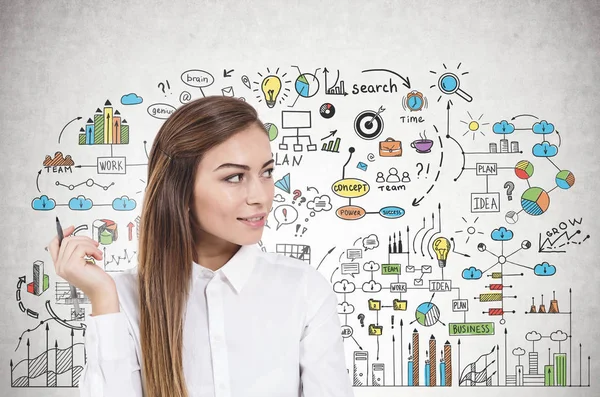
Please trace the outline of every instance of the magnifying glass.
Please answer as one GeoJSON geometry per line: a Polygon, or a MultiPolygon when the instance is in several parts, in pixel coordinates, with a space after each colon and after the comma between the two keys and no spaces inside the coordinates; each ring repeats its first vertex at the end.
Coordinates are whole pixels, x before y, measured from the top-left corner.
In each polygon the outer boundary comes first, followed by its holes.
{"type": "Polygon", "coordinates": [[[457,76],[453,73],[447,72],[440,76],[438,83],[438,87],[443,93],[447,94],[451,94],[456,93],[460,97],[468,102],[472,102],[472,97],[463,90],[459,88],[460,82],[457,76]]]}

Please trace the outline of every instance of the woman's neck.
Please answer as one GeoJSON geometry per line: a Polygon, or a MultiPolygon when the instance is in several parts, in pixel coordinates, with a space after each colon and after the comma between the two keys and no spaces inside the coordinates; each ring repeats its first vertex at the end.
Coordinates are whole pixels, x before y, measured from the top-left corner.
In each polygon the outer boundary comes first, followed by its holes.
{"type": "Polygon", "coordinates": [[[224,240],[220,240],[220,242],[212,241],[204,241],[198,244],[196,251],[197,263],[206,268],[216,271],[224,265],[236,254],[240,247],[240,245],[224,240]]]}

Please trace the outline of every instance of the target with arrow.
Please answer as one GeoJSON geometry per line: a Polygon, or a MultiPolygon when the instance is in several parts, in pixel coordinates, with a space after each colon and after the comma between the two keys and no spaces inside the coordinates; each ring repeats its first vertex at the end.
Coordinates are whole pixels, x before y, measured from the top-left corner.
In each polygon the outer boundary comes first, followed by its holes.
{"type": "Polygon", "coordinates": [[[380,136],[383,131],[384,123],[381,114],[385,109],[381,105],[377,111],[367,110],[362,112],[355,118],[354,125],[355,131],[360,138],[367,140],[373,140],[380,136]]]}

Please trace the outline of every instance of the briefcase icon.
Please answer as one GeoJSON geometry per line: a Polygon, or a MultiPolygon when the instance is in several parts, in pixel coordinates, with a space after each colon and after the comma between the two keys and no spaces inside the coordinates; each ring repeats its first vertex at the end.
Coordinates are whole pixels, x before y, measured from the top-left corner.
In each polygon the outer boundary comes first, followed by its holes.
{"type": "Polygon", "coordinates": [[[384,141],[379,142],[379,155],[382,157],[398,157],[402,155],[402,151],[401,142],[397,141],[390,137],[389,137],[384,141]]]}

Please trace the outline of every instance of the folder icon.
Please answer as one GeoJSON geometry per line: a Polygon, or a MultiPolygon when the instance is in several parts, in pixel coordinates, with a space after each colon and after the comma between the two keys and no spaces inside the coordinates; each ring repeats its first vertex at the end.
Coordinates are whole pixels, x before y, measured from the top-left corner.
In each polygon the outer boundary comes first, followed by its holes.
{"type": "Polygon", "coordinates": [[[381,310],[381,301],[379,300],[370,299],[368,300],[369,310],[381,310]]]}
{"type": "Polygon", "coordinates": [[[406,311],[407,309],[407,301],[405,300],[394,299],[393,302],[393,310],[406,311]]]}
{"type": "Polygon", "coordinates": [[[382,326],[378,326],[373,324],[370,324],[369,327],[369,335],[375,336],[379,336],[382,335],[382,326]]]}

